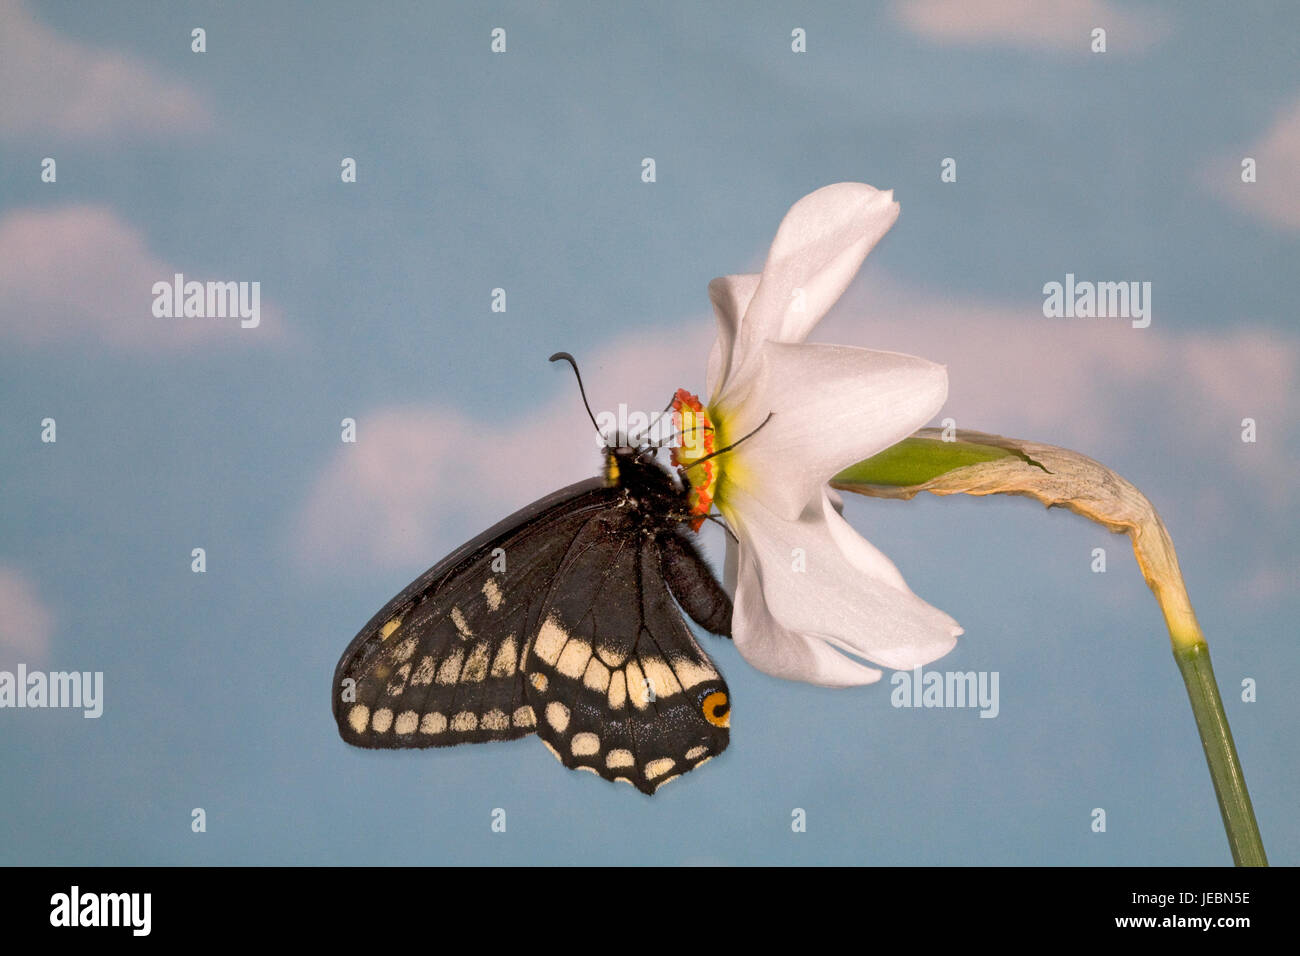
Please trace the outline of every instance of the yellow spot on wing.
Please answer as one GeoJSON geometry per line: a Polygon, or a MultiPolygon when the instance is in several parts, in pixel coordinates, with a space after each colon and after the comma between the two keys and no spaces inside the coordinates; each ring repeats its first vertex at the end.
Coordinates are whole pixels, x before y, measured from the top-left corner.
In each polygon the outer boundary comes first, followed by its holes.
{"type": "Polygon", "coordinates": [[[447,720],[444,714],[437,712],[431,712],[424,714],[420,722],[420,732],[426,734],[437,734],[445,732],[447,728],[447,720]]]}
{"type": "Polygon", "coordinates": [[[653,760],[646,764],[645,769],[645,775],[648,780],[652,780],[665,774],[674,767],[675,761],[671,758],[666,757],[653,760]]]}
{"type": "Polygon", "coordinates": [[[650,689],[647,684],[644,674],[636,661],[632,659],[625,667],[627,686],[627,692],[635,706],[639,709],[644,709],[648,706],[650,689]]]}
{"type": "Polygon", "coordinates": [[[482,588],[482,592],[491,611],[495,611],[499,609],[503,601],[503,596],[500,588],[496,581],[492,578],[488,578],[485,582],[482,588]]]}
{"type": "Polygon", "coordinates": [[[589,689],[598,693],[606,693],[609,687],[611,678],[609,669],[602,664],[597,657],[593,656],[590,660],[583,676],[584,685],[589,689]]]}
{"type": "Polygon", "coordinates": [[[689,689],[705,682],[718,679],[719,675],[713,668],[693,661],[685,657],[676,657],[671,660],[672,669],[680,680],[683,687],[689,689]]]}
{"type": "Polygon", "coordinates": [[[572,638],[565,646],[555,666],[560,673],[575,679],[581,677],[591,656],[591,648],[587,642],[572,638]]]}
{"type": "Polygon", "coordinates": [[[394,617],[384,624],[380,632],[381,640],[386,640],[397,630],[401,623],[401,617],[394,617]]]}
{"type": "Polygon", "coordinates": [[[386,693],[390,696],[398,696],[402,694],[406,686],[406,682],[411,669],[411,665],[409,662],[402,665],[396,672],[388,683],[386,689],[386,693]]]}
{"type": "Polygon", "coordinates": [[[626,703],[627,695],[625,676],[624,672],[620,670],[613,673],[608,692],[608,701],[611,708],[617,710],[623,709],[626,703]]]}
{"type": "Polygon", "coordinates": [[[463,652],[462,648],[456,648],[439,666],[436,679],[439,684],[448,685],[455,684],[459,679],[463,657],[463,652]]]}
{"type": "Polygon", "coordinates": [[[558,732],[562,732],[567,728],[570,718],[570,711],[565,705],[556,701],[552,701],[547,706],[545,714],[548,723],[558,732]]]}
{"type": "Polygon", "coordinates": [[[463,613],[458,607],[452,607],[451,616],[454,624],[463,640],[474,636],[463,613]]]}
{"type": "Polygon", "coordinates": [[[512,676],[516,671],[518,656],[515,639],[513,635],[506,638],[498,650],[491,668],[491,676],[499,678],[512,676]]]}
{"type": "Polygon", "coordinates": [[[481,682],[487,673],[490,649],[488,643],[484,641],[477,644],[474,648],[464,666],[461,676],[461,682],[481,682]]]}
{"type": "Polygon", "coordinates": [[[364,732],[369,722],[369,707],[363,704],[356,704],[349,710],[348,717],[348,722],[351,728],[358,734],[364,732]]]}
{"type": "Polygon", "coordinates": [[[411,686],[426,686],[432,681],[435,670],[434,662],[432,656],[426,655],[420,661],[410,679],[411,686]]]}
{"type": "Polygon", "coordinates": [[[559,624],[556,618],[552,615],[542,624],[533,643],[532,652],[547,664],[554,665],[558,659],[562,649],[568,638],[568,634],[559,624]]]}
{"type": "Polygon", "coordinates": [[[611,769],[615,769],[634,766],[635,762],[635,758],[630,750],[619,748],[610,751],[606,757],[606,766],[611,769]]]}
{"type": "Polygon", "coordinates": [[[675,675],[662,658],[656,657],[645,657],[641,661],[645,676],[657,697],[664,697],[680,692],[682,688],[675,675]]]}

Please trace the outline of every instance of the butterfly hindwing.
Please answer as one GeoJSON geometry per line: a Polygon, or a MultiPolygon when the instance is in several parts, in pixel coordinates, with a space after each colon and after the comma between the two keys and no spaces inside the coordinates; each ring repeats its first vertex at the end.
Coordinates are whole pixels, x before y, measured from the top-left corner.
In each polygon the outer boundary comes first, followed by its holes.
{"type": "Polygon", "coordinates": [[[534,631],[537,606],[572,542],[592,516],[606,509],[615,492],[592,480],[558,492],[498,524],[422,575],[380,611],[356,637],[338,664],[334,684],[334,711],[340,733],[347,742],[364,747],[391,748],[440,746],[520,737],[534,732],[534,715],[523,689],[520,662],[534,631]]]}
{"type": "Polygon", "coordinates": [[[551,583],[539,613],[538,628],[525,662],[526,692],[536,716],[538,733],[566,767],[590,770],[609,780],[623,780],[648,793],[721,752],[728,745],[730,696],[726,684],[693,637],[671,595],[664,577],[665,538],[676,534],[668,525],[648,533],[628,513],[614,509],[590,520],[581,531],[551,583]]]}
{"type": "Polygon", "coordinates": [[[607,780],[628,782],[647,794],[725,750],[729,742],[730,692],[713,664],[696,642],[682,612],[713,633],[730,634],[731,602],[686,532],[686,494],[668,473],[637,449],[609,450],[605,477],[567,487],[504,520],[422,574],[372,618],[347,648],[335,671],[333,709],[340,734],[347,743],[370,748],[432,747],[515,738],[536,732],[568,768],[591,770],[607,780]]]}

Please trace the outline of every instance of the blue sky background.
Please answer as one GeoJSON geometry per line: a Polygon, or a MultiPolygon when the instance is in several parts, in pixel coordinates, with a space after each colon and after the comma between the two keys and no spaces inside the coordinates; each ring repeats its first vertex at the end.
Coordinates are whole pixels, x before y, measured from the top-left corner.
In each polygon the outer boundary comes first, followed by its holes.
{"type": "Polygon", "coordinates": [[[1158,611],[1123,538],[1020,500],[849,501],[852,523],[897,562],[914,591],[960,620],[967,634],[933,669],[1000,672],[1000,714],[891,708],[889,682],[842,692],[783,682],[752,670],[726,642],[705,637],[736,698],[730,750],[652,798],[562,769],[536,740],[435,751],[362,752],[339,741],[326,696],[335,661],[358,628],[409,580],[480,528],[599,464],[570,380],[544,360],[561,347],[583,359],[596,405],[657,408],[678,385],[701,391],[712,324],[704,287],[713,275],[757,270],[782,214],[813,188],[847,179],[895,189],[903,213],[817,337],[918,353],[950,367],[949,415],[961,426],[1067,444],[1108,463],[1144,489],[1166,517],[1207,636],[1272,862],[1300,862],[1296,516],[1297,253],[1300,249],[1300,16],[1292,4],[1063,4],[1059,16],[1030,23],[989,2],[943,18],[944,4],[458,4],[0,4],[0,564],[0,666],[104,671],[105,714],[0,709],[0,861],[7,863],[515,863],[1220,864],[1230,859],[1192,718],[1158,611]],[[263,322],[154,319],[150,286],[178,271],[191,278],[261,281],[263,322]],[[1041,286],[1065,276],[1153,283],[1153,324],[1043,318],[1041,286]],[[1091,26],[1108,28],[1108,53],[1087,51],[1091,26]],[[358,444],[339,443],[342,417],[358,419],[358,444]],[[1241,157],[1257,157],[1259,182],[1240,182],[1241,157]],[[357,158],[359,182],[340,183],[342,157],[357,158]],[[939,182],[942,158],[957,158],[958,182],[939,182]],[[191,547],[207,549],[207,573],[190,572],[191,547]],[[44,417],[58,420],[58,443],[39,441],[44,417]],[[207,29],[207,53],[190,52],[192,27],[207,29]],[[507,289],[508,312],[489,311],[492,288],[507,289]],[[1091,573],[1092,548],[1107,548],[1108,572],[1091,573]],[[507,29],[507,53],[488,51],[495,26],[507,29]],[[1239,441],[1246,416],[1258,419],[1258,443],[1239,441]],[[1090,831],[1092,807],[1107,809],[1107,833],[1090,831]],[[206,809],[207,833],[190,832],[191,808],[206,809]],[[641,158],[656,158],[657,183],[641,182],[641,158]],[[790,52],[792,28],[807,30],[807,53],[790,52]],[[45,156],[57,158],[57,183],[39,180],[45,156]],[[1256,703],[1239,700],[1245,677],[1259,682],[1256,703]],[[507,809],[507,833],[490,832],[495,807],[507,809]],[[790,832],[794,807],[807,811],[807,833],[790,832]]]}

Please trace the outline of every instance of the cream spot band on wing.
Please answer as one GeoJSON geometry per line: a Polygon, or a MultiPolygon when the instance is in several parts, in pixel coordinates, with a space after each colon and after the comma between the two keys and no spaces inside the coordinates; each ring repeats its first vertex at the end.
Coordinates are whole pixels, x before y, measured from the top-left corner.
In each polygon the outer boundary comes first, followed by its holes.
{"type": "Polygon", "coordinates": [[[422,718],[420,724],[420,732],[428,735],[439,734],[445,732],[447,728],[447,720],[444,714],[437,712],[428,712],[422,718]]]}
{"type": "Polygon", "coordinates": [[[475,646],[465,664],[460,678],[461,682],[477,683],[482,681],[487,675],[490,648],[487,642],[483,641],[475,646]]]}
{"type": "Polygon", "coordinates": [[[547,705],[545,713],[546,720],[555,731],[563,733],[569,724],[570,712],[567,706],[556,701],[552,701],[547,705]]]}
{"type": "Polygon", "coordinates": [[[535,715],[533,708],[527,704],[516,709],[512,716],[513,723],[517,727],[534,727],[536,722],[535,715]]]}
{"type": "Polygon", "coordinates": [[[634,756],[630,750],[619,748],[610,751],[606,757],[606,766],[610,769],[617,769],[634,766],[635,760],[634,756]]]}
{"type": "Polygon", "coordinates": [[[605,694],[608,690],[611,679],[610,670],[594,655],[589,661],[583,676],[584,685],[589,689],[598,693],[605,694]]]}
{"type": "Polygon", "coordinates": [[[378,733],[385,733],[390,729],[393,719],[393,715],[391,710],[387,708],[380,708],[375,710],[371,718],[371,726],[372,730],[378,733]]]}
{"type": "Polygon", "coordinates": [[[686,760],[694,760],[707,754],[708,750],[707,746],[699,745],[688,750],[684,756],[686,760]]]}
{"type": "Polygon", "coordinates": [[[670,665],[684,688],[689,689],[703,683],[719,679],[719,675],[713,668],[696,662],[686,657],[673,657],[670,665]]]}
{"type": "Polygon", "coordinates": [[[465,616],[459,607],[453,606],[451,613],[452,620],[462,639],[467,639],[473,636],[465,616]]]}
{"type": "Polygon", "coordinates": [[[645,767],[645,775],[648,780],[653,780],[667,773],[674,767],[675,761],[671,758],[664,757],[648,762],[645,767]]]}
{"type": "Polygon", "coordinates": [[[645,676],[636,660],[630,660],[625,667],[627,686],[627,692],[633,703],[639,709],[644,709],[648,706],[650,699],[650,687],[647,682],[645,676]]]}
{"type": "Polygon", "coordinates": [[[413,635],[402,640],[393,650],[392,655],[394,660],[400,662],[408,660],[414,652],[417,641],[413,635]]]}
{"type": "Polygon", "coordinates": [[[369,707],[363,704],[354,704],[349,711],[348,716],[348,722],[353,731],[359,734],[365,731],[369,722],[369,707]]]}
{"type": "Polygon", "coordinates": [[[509,729],[509,719],[504,712],[498,709],[492,709],[483,715],[480,725],[483,730],[498,731],[503,731],[509,729]]]}
{"type": "Polygon", "coordinates": [[[495,678],[510,677],[515,673],[518,661],[518,653],[515,639],[513,635],[506,638],[499,648],[491,666],[490,675],[495,678]]]}
{"type": "Polygon", "coordinates": [[[457,732],[467,732],[474,731],[478,726],[478,719],[476,715],[468,711],[462,711],[454,715],[450,723],[451,730],[457,732]]]}
{"type": "Polygon", "coordinates": [[[561,674],[576,679],[581,677],[592,655],[590,646],[587,642],[574,638],[567,642],[555,666],[561,674]]]}
{"type": "Polygon", "coordinates": [[[503,596],[501,590],[496,581],[492,578],[488,578],[485,582],[482,588],[482,593],[491,611],[497,611],[500,607],[503,600],[503,596]]]}
{"type": "Polygon", "coordinates": [[[416,667],[410,678],[410,686],[426,686],[432,681],[435,671],[433,656],[425,655],[416,667]]]}
{"type": "Polygon", "coordinates": [[[532,652],[549,665],[555,665],[568,638],[568,634],[558,623],[553,614],[543,622],[532,645],[532,652]]]}
{"type": "Polygon", "coordinates": [[[583,732],[575,734],[571,741],[571,752],[576,756],[588,756],[598,753],[600,746],[600,741],[597,734],[590,732],[583,732]]]}
{"type": "Polygon", "coordinates": [[[624,708],[627,698],[625,673],[620,670],[613,673],[608,691],[608,703],[612,710],[620,710],[624,708]]]}
{"type": "Polygon", "coordinates": [[[662,658],[656,657],[641,658],[641,664],[645,677],[656,697],[663,697],[678,693],[683,689],[673,671],[662,658]]]}
{"type": "Polygon", "coordinates": [[[626,653],[621,653],[618,648],[609,644],[603,644],[597,639],[596,648],[596,654],[601,660],[605,664],[612,669],[620,668],[626,660],[626,653]]]}
{"type": "Polygon", "coordinates": [[[463,649],[458,647],[439,665],[436,679],[439,684],[450,685],[457,683],[459,679],[463,657],[463,649]]]}
{"type": "Polygon", "coordinates": [[[390,696],[398,696],[402,694],[406,686],[407,679],[411,669],[411,665],[409,662],[402,665],[395,673],[386,686],[386,693],[390,696]]]}
{"type": "Polygon", "coordinates": [[[418,722],[418,716],[414,710],[410,710],[400,713],[395,721],[394,728],[396,734],[403,735],[414,733],[417,728],[418,722]]]}

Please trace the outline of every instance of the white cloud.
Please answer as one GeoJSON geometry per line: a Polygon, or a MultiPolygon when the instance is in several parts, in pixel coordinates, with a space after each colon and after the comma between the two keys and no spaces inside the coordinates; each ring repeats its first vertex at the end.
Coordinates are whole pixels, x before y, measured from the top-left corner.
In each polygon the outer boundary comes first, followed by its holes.
{"type": "Polygon", "coordinates": [[[818,329],[820,339],[918,354],[949,366],[949,400],[941,415],[955,418],[959,426],[1014,435],[1067,446],[1100,458],[1154,443],[1183,461],[1180,469],[1221,462],[1278,503],[1295,498],[1277,477],[1298,464],[1288,436],[1300,409],[1300,340],[1296,335],[1245,323],[1223,329],[1181,330],[1174,315],[1162,314],[1155,289],[1152,327],[1134,330],[1127,319],[1049,319],[1042,316],[1040,298],[1020,305],[952,299],[883,282],[854,286],[836,314],[818,329]],[[1252,446],[1240,442],[1240,421],[1252,417],[1272,434],[1252,446]]]}
{"type": "MultiPolygon", "coordinates": [[[[557,363],[552,372],[556,384],[542,404],[510,425],[493,425],[475,418],[472,410],[389,406],[357,417],[357,443],[340,445],[311,490],[292,530],[295,556],[302,565],[331,566],[356,561],[390,567],[432,562],[437,556],[491,524],[543,495],[596,474],[602,459],[569,366],[557,363]]],[[[647,339],[631,335],[593,355],[577,355],[593,410],[616,412],[619,401],[646,412],[662,410],[677,386],[703,388],[704,361],[712,338],[711,326],[699,325],[647,339]]]]}
{"type": "MultiPolygon", "coordinates": [[[[938,417],[952,416],[960,426],[1065,445],[1105,461],[1138,450],[1167,468],[1171,485],[1193,485],[1188,494],[1222,499],[1224,473],[1240,480],[1230,493],[1255,495],[1265,513],[1286,516],[1296,500],[1289,481],[1278,480],[1298,470],[1292,437],[1300,403],[1300,344],[1294,336],[1257,328],[1182,332],[1156,309],[1151,329],[1132,329],[1126,320],[1043,319],[1038,300],[1022,306],[951,299],[890,284],[877,275],[856,285],[817,331],[816,339],[910,353],[948,364],[950,401],[938,417]],[[1268,436],[1254,446],[1240,443],[1239,422],[1254,416],[1268,436]]],[[[327,567],[373,563],[387,567],[423,566],[519,507],[564,485],[595,474],[600,460],[566,368],[562,381],[539,408],[511,424],[495,425],[476,418],[472,409],[386,408],[359,417],[359,441],[335,451],[295,519],[292,537],[300,564],[327,567]]],[[[712,335],[712,320],[703,316],[679,326],[631,333],[583,361],[592,402],[653,410],[661,408],[675,386],[702,390],[704,358],[712,335]]],[[[1235,511],[1211,516],[1220,532],[1235,511]]],[[[1162,489],[1147,488],[1158,501],[1162,489]]]]}
{"type": "Polygon", "coordinates": [[[259,326],[243,329],[238,318],[156,318],[152,312],[154,282],[171,281],[175,273],[184,273],[186,280],[253,280],[258,277],[204,276],[166,262],[150,251],[142,233],[120,219],[112,209],[97,204],[58,207],[14,209],[0,218],[0,340],[28,346],[66,343],[151,352],[193,349],[212,342],[263,343],[282,334],[281,314],[263,300],[259,326]]]}
{"type": "Polygon", "coordinates": [[[1300,98],[1282,109],[1261,138],[1245,146],[1236,154],[1219,157],[1202,168],[1200,179],[1221,198],[1258,219],[1287,230],[1300,230],[1300,98]],[[1256,161],[1256,182],[1243,183],[1241,162],[1248,156],[1256,161]]]}
{"type": "Polygon", "coordinates": [[[945,45],[1007,46],[1036,50],[1090,53],[1092,28],[1099,27],[1106,29],[1108,52],[1141,51],[1159,41],[1169,30],[1162,16],[1150,10],[1122,9],[1106,0],[897,0],[894,9],[897,18],[905,27],[934,42],[945,45]]]}
{"type": "Polygon", "coordinates": [[[53,615],[42,602],[35,586],[24,573],[11,566],[0,565],[0,669],[11,669],[15,664],[42,665],[48,660],[53,624],[53,615]]]}
{"type": "Polygon", "coordinates": [[[212,123],[202,99],[185,84],[160,75],[129,56],[66,39],[39,21],[20,0],[0,0],[0,136],[63,140],[108,138],[122,133],[162,136],[206,131],[212,123]]]}

